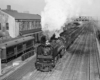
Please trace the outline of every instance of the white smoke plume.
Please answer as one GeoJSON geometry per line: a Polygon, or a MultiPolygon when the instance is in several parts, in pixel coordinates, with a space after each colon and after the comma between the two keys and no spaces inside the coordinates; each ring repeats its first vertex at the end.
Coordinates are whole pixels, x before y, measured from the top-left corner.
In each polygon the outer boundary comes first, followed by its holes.
{"type": "Polygon", "coordinates": [[[56,33],[59,33],[59,31],[57,32],[56,31],[61,29],[62,25],[63,27],[66,22],[67,21],[71,18],[77,17],[80,16],[91,16],[89,17],[93,16],[91,17],[96,18],[99,16],[100,17],[97,9],[99,9],[100,11],[99,3],[98,5],[98,0],[45,0],[46,5],[43,12],[41,14],[41,23],[43,31],[46,32],[44,31],[49,31],[48,36],[50,37],[52,34],[56,32],[56,33]]]}

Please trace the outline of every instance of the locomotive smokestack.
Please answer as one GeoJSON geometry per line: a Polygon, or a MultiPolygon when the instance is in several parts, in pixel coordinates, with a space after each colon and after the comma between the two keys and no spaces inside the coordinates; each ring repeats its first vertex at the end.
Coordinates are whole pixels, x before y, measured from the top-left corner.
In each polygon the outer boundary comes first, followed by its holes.
{"type": "Polygon", "coordinates": [[[11,5],[7,5],[7,10],[11,10],[11,5]]]}

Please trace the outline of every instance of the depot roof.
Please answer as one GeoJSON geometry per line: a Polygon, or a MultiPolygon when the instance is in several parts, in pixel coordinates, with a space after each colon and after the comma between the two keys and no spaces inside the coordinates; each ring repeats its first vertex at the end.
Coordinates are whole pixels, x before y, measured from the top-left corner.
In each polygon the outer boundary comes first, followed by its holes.
{"type": "Polygon", "coordinates": [[[37,14],[24,13],[20,13],[14,10],[1,10],[15,18],[16,19],[41,19],[41,16],[37,14]]]}

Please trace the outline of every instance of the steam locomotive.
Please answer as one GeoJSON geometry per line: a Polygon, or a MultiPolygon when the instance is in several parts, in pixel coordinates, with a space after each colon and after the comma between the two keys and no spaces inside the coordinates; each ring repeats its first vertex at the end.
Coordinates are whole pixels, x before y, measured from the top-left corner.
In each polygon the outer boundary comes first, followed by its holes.
{"type": "Polygon", "coordinates": [[[40,44],[37,48],[37,53],[35,65],[36,69],[40,71],[47,72],[52,70],[55,66],[58,60],[63,57],[66,51],[75,40],[81,32],[82,30],[82,28],[80,27],[75,27],[65,30],[61,33],[60,32],[60,37],[56,39],[52,39],[50,43],[51,44],[45,45],[47,44],[40,44]]]}

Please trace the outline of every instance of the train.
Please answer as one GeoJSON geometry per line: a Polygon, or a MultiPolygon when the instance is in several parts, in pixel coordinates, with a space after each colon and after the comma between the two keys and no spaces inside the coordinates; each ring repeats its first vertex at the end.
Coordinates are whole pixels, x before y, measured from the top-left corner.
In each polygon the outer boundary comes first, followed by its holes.
{"type": "Polygon", "coordinates": [[[24,54],[25,56],[26,53],[32,55],[34,55],[34,37],[30,36],[26,36],[28,37],[22,37],[14,40],[8,41],[4,43],[0,44],[0,48],[1,60],[2,63],[6,63],[24,54]]]}
{"type": "Polygon", "coordinates": [[[51,41],[50,44],[43,44],[45,45],[41,44],[37,47],[37,52],[35,64],[35,68],[39,71],[43,72],[47,72],[52,71],[59,59],[63,57],[68,49],[73,43],[77,37],[78,37],[82,30],[82,27],[72,27],[72,28],[65,30],[61,33],[60,32],[60,37],[58,37],[58,38],[51,41]]]}

